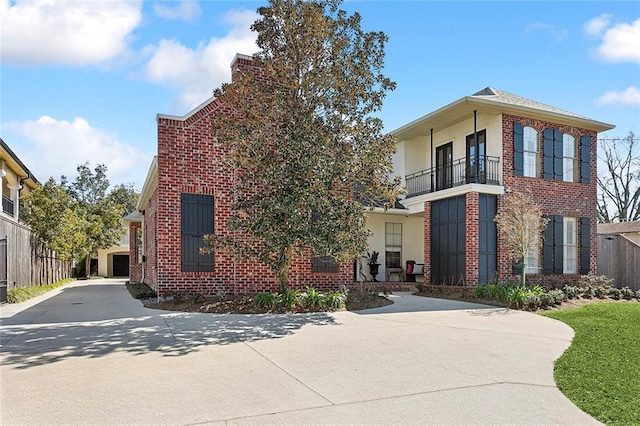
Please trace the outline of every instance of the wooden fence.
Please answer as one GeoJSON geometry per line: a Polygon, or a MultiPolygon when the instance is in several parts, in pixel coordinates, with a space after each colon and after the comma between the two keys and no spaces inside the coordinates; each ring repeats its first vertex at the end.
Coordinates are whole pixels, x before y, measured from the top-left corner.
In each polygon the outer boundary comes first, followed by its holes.
{"type": "Polygon", "coordinates": [[[614,279],[614,285],[619,288],[628,287],[636,291],[640,290],[640,245],[622,235],[598,235],[598,273],[614,279]]]}
{"type": "Polygon", "coordinates": [[[3,256],[0,256],[0,273],[6,280],[7,290],[21,287],[45,285],[70,277],[72,273],[72,261],[59,259],[54,252],[48,249],[37,238],[29,228],[22,224],[0,217],[0,240],[6,241],[3,256]]]}

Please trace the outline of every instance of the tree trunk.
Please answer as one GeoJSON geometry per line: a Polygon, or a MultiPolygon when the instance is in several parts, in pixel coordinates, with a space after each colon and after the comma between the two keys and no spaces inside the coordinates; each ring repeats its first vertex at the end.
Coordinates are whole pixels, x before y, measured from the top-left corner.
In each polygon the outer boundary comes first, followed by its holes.
{"type": "Polygon", "coordinates": [[[526,283],[526,266],[525,261],[526,257],[523,256],[521,264],[522,264],[521,279],[521,286],[524,287],[525,287],[526,283]]]}
{"type": "Polygon", "coordinates": [[[279,290],[280,293],[284,292],[288,285],[288,280],[289,270],[291,263],[293,250],[293,246],[288,246],[282,250],[279,256],[280,257],[277,269],[278,270],[274,271],[278,280],[279,290]]]}
{"type": "Polygon", "coordinates": [[[87,277],[87,279],[90,275],[90,267],[91,259],[90,254],[86,254],[88,255],[85,258],[85,277],[87,277]]]}

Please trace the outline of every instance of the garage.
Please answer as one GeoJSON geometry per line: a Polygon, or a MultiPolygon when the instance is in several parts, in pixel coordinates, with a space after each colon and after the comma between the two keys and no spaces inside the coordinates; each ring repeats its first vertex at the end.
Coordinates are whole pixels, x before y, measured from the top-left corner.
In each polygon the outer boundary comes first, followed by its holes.
{"type": "Polygon", "coordinates": [[[129,255],[113,255],[113,277],[125,277],[129,276],[129,255]]]}

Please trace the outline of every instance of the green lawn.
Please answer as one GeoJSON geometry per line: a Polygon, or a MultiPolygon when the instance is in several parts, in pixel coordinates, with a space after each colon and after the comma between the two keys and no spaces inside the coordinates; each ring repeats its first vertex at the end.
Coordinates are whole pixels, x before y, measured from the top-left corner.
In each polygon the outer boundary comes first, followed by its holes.
{"type": "Polygon", "coordinates": [[[575,337],[569,349],[557,360],[554,371],[555,380],[560,390],[580,408],[605,424],[640,425],[640,303],[634,302],[625,303],[615,302],[613,303],[595,303],[571,310],[548,312],[543,315],[565,322],[575,330],[575,337]]]}

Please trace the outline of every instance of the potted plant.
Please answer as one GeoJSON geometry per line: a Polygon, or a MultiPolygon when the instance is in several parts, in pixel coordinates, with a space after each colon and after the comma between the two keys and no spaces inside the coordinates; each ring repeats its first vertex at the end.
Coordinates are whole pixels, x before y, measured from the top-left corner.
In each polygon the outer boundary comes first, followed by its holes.
{"type": "Polygon", "coordinates": [[[370,273],[373,282],[377,282],[377,278],[376,277],[379,272],[379,268],[380,264],[378,262],[379,252],[378,252],[374,250],[370,253],[367,253],[368,265],[369,265],[370,273]]]}

